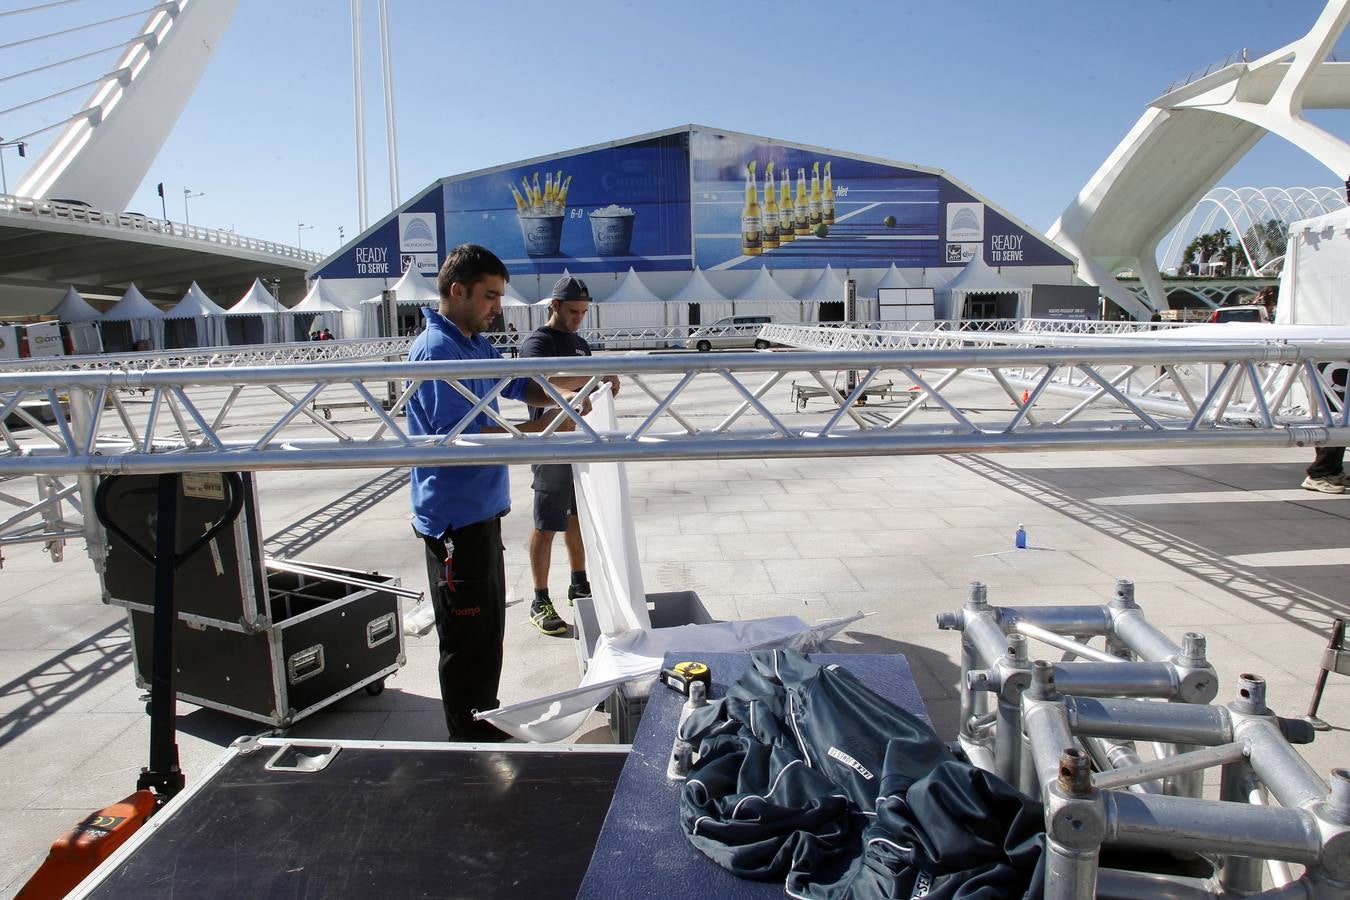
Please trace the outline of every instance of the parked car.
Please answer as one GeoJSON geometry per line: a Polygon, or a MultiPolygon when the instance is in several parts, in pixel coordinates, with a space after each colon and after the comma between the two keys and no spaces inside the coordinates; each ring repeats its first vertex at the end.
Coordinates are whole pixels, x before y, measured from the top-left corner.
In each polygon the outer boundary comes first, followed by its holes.
{"type": "Polygon", "coordinates": [[[1213,323],[1238,322],[1269,322],[1269,317],[1265,307],[1257,305],[1221,307],[1211,311],[1207,321],[1213,323]]]}
{"type": "Polygon", "coordinates": [[[770,346],[769,342],[758,337],[761,326],[772,323],[772,316],[764,315],[735,315],[721,318],[709,325],[698,328],[692,332],[685,342],[685,348],[706,352],[715,348],[724,349],[744,348],[765,349],[770,346]]]}

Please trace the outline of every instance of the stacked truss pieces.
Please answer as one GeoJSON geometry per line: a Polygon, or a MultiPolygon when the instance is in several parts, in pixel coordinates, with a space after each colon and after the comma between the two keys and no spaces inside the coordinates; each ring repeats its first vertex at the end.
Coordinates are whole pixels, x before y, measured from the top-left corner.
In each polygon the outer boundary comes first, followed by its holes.
{"type": "Polygon", "coordinates": [[[1291,745],[1311,742],[1315,733],[1305,720],[1277,717],[1266,705],[1265,682],[1258,674],[1240,676],[1236,699],[1226,706],[1209,705],[1218,693],[1218,677],[1206,658],[1204,635],[1189,631],[1179,646],[1148,622],[1135,600],[1133,583],[1121,580],[1106,606],[990,607],[984,585],[975,582],[962,610],[938,615],[938,628],[962,632],[959,739],[973,762],[1044,801],[1047,854],[1045,897],[1060,900],[1097,897],[1235,897],[1260,892],[1267,870],[1276,890],[1262,897],[1343,898],[1350,889],[1350,769],[1334,769],[1328,787],[1291,745]],[[1168,853],[1190,852],[1213,868],[1210,876],[1192,877],[1099,867],[1103,845],[1168,853]],[[1223,767],[1219,802],[1202,799],[1202,772],[1211,767],[1223,767]],[[1030,660],[1028,638],[1064,651],[1061,661],[1030,660]],[[1151,741],[1157,759],[1142,761],[1137,741],[1151,741]],[[1105,638],[1104,651],[1087,643],[1097,635],[1105,638]],[[1289,864],[1303,865],[1306,872],[1294,879],[1289,864]]]}

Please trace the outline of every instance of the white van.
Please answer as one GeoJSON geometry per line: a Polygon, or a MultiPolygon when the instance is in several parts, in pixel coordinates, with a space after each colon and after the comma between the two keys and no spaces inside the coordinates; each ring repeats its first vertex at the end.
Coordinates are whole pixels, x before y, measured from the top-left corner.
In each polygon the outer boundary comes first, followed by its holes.
{"type": "Polygon", "coordinates": [[[686,349],[694,349],[704,353],[715,348],[727,349],[742,348],[766,349],[770,346],[769,342],[758,337],[761,326],[772,323],[772,316],[764,315],[735,315],[721,318],[711,324],[695,329],[685,342],[686,349]]]}

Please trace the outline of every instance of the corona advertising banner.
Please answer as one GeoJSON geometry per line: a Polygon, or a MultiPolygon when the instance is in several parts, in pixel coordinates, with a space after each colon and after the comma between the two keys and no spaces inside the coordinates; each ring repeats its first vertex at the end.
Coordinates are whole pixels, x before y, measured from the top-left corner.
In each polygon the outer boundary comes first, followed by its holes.
{"type": "Polygon", "coordinates": [[[635,269],[642,271],[691,268],[688,201],[688,170],[685,134],[677,134],[650,140],[606,147],[447,182],[444,186],[444,218],[447,243],[450,248],[464,242],[481,243],[501,256],[513,273],[560,272],[564,267],[574,273],[635,269]]]}
{"type": "Polygon", "coordinates": [[[744,269],[886,268],[893,263],[902,269],[963,267],[978,255],[991,266],[1066,266],[1072,262],[1041,236],[1019,226],[943,176],[933,172],[735,134],[691,128],[442,180],[408,203],[315,273],[327,278],[376,277],[397,278],[410,267],[432,276],[450,248],[468,242],[486,245],[505,261],[513,274],[661,271],[744,269]]]}

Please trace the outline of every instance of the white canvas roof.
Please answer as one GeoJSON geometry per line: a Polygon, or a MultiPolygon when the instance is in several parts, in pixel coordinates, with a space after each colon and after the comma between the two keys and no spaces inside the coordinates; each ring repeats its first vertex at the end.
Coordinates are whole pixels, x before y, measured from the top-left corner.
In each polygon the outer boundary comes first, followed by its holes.
{"type": "Polygon", "coordinates": [[[736,302],[745,301],[790,301],[795,302],[797,298],[793,297],[774,280],[766,267],[762,265],[758,273],[748,286],[733,298],[736,302]]]}
{"type": "Polygon", "coordinates": [[[342,312],[343,308],[332,302],[330,295],[321,278],[316,278],[309,291],[299,304],[288,311],[292,313],[309,313],[342,312]]]}
{"type": "Polygon", "coordinates": [[[217,316],[225,314],[225,310],[209,298],[194,281],[177,304],[170,310],[164,314],[166,318],[193,318],[201,316],[217,316]]]}
{"type": "Polygon", "coordinates": [[[605,299],[604,303],[662,303],[662,299],[649,289],[631,266],[628,271],[612,294],[605,299]]]}
{"type": "Polygon", "coordinates": [[[392,287],[399,302],[405,303],[410,302],[436,301],[440,298],[436,287],[414,267],[410,267],[392,287]]]}
{"type": "Polygon", "coordinates": [[[727,298],[714,288],[708,280],[701,268],[696,267],[684,284],[668,299],[679,302],[724,302],[727,298]]]}
{"type": "Polygon", "coordinates": [[[61,322],[78,322],[95,320],[100,318],[100,313],[96,310],[71,286],[61,300],[48,314],[58,317],[61,322]]]}
{"type": "Polygon", "coordinates": [[[800,299],[808,301],[841,301],[845,299],[846,288],[843,280],[828,263],[825,269],[813,285],[803,293],[800,299]]]}
{"type": "Polygon", "coordinates": [[[256,278],[249,290],[233,305],[225,312],[232,315],[257,315],[286,312],[284,308],[263,285],[260,279],[256,278]]]}
{"type": "Polygon", "coordinates": [[[132,321],[146,319],[163,319],[164,313],[156,307],[132,284],[120,300],[100,317],[105,321],[132,321]]]}
{"type": "Polygon", "coordinates": [[[876,286],[876,289],[906,289],[912,287],[900,272],[893,262],[876,286]]]}
{"type": "Polygon", "coordinates": [[[958,275],[939,290],[946,292],[960,292],[966,294],[995,293],[1029,293],[1031,289],[1008,280],[986,264],[980,257],[975,256],[958,275]]]}
{"type": "Polygon", "coordinates": [[[502,307],[515,306],[529,306],[530,302],[525,299],[516,289],[512,283],[508,282],[505,294],[502,299],[502,307]]]}

